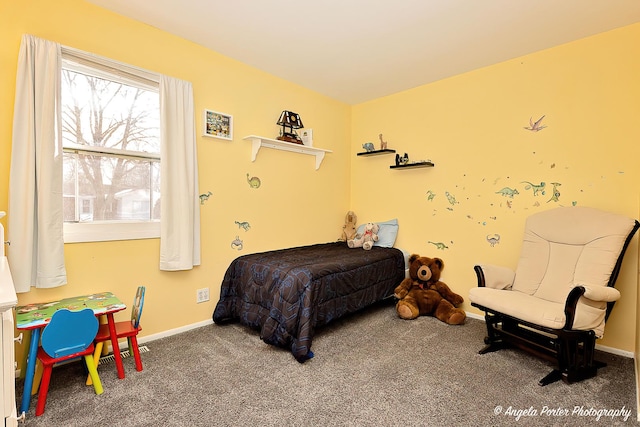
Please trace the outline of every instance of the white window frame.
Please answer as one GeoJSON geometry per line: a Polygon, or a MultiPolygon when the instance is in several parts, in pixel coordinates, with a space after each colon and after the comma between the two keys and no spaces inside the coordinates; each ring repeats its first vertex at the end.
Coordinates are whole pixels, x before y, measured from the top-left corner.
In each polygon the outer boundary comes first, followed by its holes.
{"type": "MultiPolygon", "coordinates": [[[[160,238],[161,223],[158,219],[150,221],[93,221],[89,223],[76,222],[63,222],[64,243],[73,243],[111,241],[160,238]]],[[[69,62],[64,63],[66,68],[114,80],[114,75],[122,79],[123,83],[142,86],[150,90],[159,90],[160,75],[133,66],[68,47],[62,46],[62,54],[63,62],[67,59],[75,63],[71,67],[69,62]],[[101,69],[106,74],[100,74],[101,69]]],[[[82,151],[97,151],[83,145],[82,151]]],[[[160,159],[159,155],[151,155],[147,157],[160,159]]],[[[103,149],[99,151],[107,151],[103,149]]]]}

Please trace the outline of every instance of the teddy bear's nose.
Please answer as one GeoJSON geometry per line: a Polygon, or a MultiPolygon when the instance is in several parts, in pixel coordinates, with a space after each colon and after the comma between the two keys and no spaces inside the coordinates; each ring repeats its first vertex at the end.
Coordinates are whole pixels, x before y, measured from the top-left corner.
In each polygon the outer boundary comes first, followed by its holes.
{"type": "Polygon", "coordinates": [[[426,266],[422,266],[418,271],[418,278],[425,281],[430,279],[431,277],[431,270],[426,266]]]}

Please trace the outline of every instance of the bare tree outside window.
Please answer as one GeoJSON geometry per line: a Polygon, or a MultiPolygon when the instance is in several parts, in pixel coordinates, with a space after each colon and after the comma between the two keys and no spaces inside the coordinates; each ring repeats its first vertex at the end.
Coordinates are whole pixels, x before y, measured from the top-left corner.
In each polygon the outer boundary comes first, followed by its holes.
{"type": "Polygon", "coordinates": [[[104,71],[95,74],[79,72],[62,67],[62,132],[64,152],[63,170],[64,220],[68,222],[123,221],[156,221],[160,219],[160,156],[159,127],[159,97],[157,91],[126,82],[119,78],[103,78],[104,71]]]}

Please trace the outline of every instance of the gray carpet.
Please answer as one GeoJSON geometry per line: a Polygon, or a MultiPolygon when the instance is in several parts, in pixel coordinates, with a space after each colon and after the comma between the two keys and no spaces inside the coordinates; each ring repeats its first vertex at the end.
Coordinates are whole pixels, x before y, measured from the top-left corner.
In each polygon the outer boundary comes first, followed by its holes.
{"type": "MultiPolygon", "coordinates": [[[[429,316],[406,322],[397,318],[392,304],[380,304],[336,322],[318,331],[313,343],[314,358],[300,365],[287,351],[263,344],[257,333],[237,324],[222,326],[212,325],[145,344],[150,351],[142,354],[144,371],[136,372],[133,357],[125,358],[126,378],[118,381],[113,361],[98,367],[106,391],[98,397],[84,382],[84,368],[80,362],[54,368],[45,414],[35,418],[36,395],[32,399],[25,425],[31,427],[98,425],[103,426],[484,426],[512,425],[518,423],[529,426],[637,425],[633,359],[598,352],[598,359],[608,363],[595,378],[571,385],[560,382],[541,388],[536,383],[553,368],[550,364],[517,350],[506,350],[484,355],[476,354],[483,344],[484,323],[472,318],[463,326],[448,326],[429,316]]],[[[22,382],[18,381],[17,399],[19,404],[22,393],[22,382]]]]}

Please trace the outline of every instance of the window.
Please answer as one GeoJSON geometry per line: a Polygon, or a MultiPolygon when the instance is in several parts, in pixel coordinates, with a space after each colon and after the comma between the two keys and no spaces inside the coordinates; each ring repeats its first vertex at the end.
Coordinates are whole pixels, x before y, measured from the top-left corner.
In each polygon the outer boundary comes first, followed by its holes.
{"type": "Polygon", "coordinates": [[[145,75],[143,71],[104,59],[63,50],[63,61],[61,75],[61,131],[63,150],[63,201],[65,242],[112,240],[159,237],[160,205],[160,129],[158,81],[145,75]]]}

